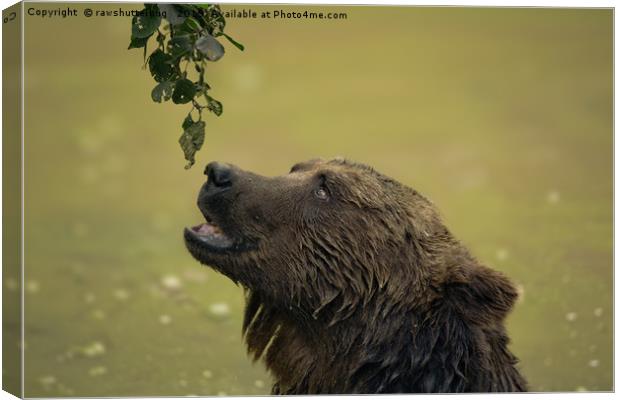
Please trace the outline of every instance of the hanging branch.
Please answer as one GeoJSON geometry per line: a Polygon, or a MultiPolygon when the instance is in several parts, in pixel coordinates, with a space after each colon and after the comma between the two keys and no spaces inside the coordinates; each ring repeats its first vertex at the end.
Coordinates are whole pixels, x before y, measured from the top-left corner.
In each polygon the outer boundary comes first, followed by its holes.
{"type": "Polygon", "coordinates": [[[208,63],[217,61],[224,56],[225,50],[217,38],[222,36],[241,51],[245,48],[224,32],[225,20],[219,5],[165,4],[145,4],[145,8],[132,19],[132,31],[129,49],[142,48],[144,53],[144,61],[157,84],[151,92],[152,100],[159,103],[171,100],[176,104],[191,104],[192,107],[182,124],[183,133],[179,139],[180,146],[188,163],[184,168],[189,169],[195,162],[195,154],[203,146],[205,135],[205,121],[203,121],[203,110],[207,110],[219,117],[223,111],[222,103],[210,96],[208,92],[211,88],[205,80],[205,73],[208,63]],[[158,44],[154,50],[147,58],[147,44],[153,36],[158,44]]]}

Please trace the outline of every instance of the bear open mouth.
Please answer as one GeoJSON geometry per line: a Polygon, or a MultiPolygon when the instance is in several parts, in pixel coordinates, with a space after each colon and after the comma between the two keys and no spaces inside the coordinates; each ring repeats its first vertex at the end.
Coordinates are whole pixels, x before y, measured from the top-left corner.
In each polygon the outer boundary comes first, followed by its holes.
{"type": "Polygon", "coordinates": [[[233,248],[235,243],[228,235],[226,235],[220,227],[208,218],[206,222],[186,229],[185,228],[186,238],[205,246],[206,247],[211,250],[218,251],[228,250],[233,248]]]}

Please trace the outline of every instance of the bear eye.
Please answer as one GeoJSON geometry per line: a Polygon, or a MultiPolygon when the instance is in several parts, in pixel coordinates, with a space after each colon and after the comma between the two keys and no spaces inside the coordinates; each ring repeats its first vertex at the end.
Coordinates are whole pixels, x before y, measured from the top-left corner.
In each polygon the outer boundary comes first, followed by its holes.
{"type": "Polygon", "coordinates": [[[314,194],[318,199],[322,200],[326,200],[330,197],[329,196],[327,189],[325,187],[321,186],[314,191],[314,194]]]}

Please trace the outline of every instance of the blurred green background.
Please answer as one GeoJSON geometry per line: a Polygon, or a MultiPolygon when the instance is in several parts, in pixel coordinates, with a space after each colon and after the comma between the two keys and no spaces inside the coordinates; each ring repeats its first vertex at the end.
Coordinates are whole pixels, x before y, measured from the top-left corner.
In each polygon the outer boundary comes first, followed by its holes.
{"type": "MultiPolygon", "coordinates": [[[[292,164],[305,158],[342,156],[366,163],[422,192],[435,202],[452,231],[485,263],[510,275],[519,285],[524,295],[507,322],[515,352],[534,391],[612,390],[612,10],[377,7],[251,6],[253,10],[345,11],[347,20],[331,21],[228,19],[227,32],[247,46],[243,53],[226,43],[227,55],[208,70],[213,96],[225,103],[223,117],[208,116],[206,144],[188,172],[177,142],[188,106],[152,103],[149,94],[155,83],[143,66],[142,51],[129,51],[130,17],[82,17],[83,6],[72,4],[81,16],[66,19],[25,17],[25,264],[25,396],[217,395],[267,394],[271,383],[262,365],[249,362],[241,337],[242,289],[191,259],[182,242],[182,227],[202,221],[194,202],[208,160],[223,160],[266,175],[286,173],[292,164]]],[[[141,9],[141,4],[89,4],[92,9],[141,9]]],[[[26,4],[26,8],[65,8],[65,4],[26,4]]],[[[3,290],[16,290],[15,280],[7,279],[3,290]]]]}

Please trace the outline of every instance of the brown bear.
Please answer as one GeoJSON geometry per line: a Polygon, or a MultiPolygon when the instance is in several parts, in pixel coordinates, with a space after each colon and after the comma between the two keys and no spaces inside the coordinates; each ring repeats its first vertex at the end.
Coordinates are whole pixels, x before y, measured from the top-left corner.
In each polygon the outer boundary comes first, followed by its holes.
{"type": "Polygon", "coordinates": [[[480,264],[443,224],[432,203],[416,191],[362,164],[336,159],[330,161],[314,160],[296,164],[287,175],[270,178],[242,170],[235,166],[213,162],[205,170],[208,179],[198,195],[198,206],[206,219],[206,223],[184,230],[186,246],[196,259],[225,275],[246,289],[246,305],[243,330],[249,353],[256,359],[263,358],[274,379],[272,394],[349,394],[443,392],[509,392],[526,390],[526,382],[516,366],[518,360],[509,350],[504,320],[517,298],[515,287],[504,275],[480,264]]]}

